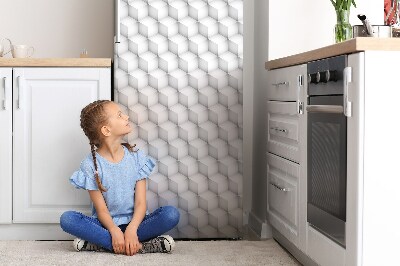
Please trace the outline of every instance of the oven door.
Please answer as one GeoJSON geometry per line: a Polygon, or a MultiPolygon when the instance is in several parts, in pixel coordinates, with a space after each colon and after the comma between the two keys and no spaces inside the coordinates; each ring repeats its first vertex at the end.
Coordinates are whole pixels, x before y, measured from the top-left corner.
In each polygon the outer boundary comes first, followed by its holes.
{"type": "Polygon", "coordinates": [[[307,220],[312,226],[325,235],[345,248],[346,197],[347,146],[347,121],[346,117],[343,113],[343,96],[313,96],[309,97],[309,104],[306,109],[308,117],[307,135],[307,187],[308,191],[307,220]]]}

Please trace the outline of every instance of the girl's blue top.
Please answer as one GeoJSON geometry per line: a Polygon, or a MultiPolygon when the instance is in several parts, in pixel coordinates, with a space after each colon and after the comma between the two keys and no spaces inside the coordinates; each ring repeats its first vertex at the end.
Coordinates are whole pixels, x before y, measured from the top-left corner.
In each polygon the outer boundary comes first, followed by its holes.
{"type": "MultiPolygon", "coordinates": [[[[145,154],[140,150],[131,152],[124,146],[124,157],[119,163],[111,163],[96,152],[96,156],[98,172],[101,182],[107,191],[102,193],[111,216],[114,222],[117,226],[123,224],[127,224],[132,220],[134,209],[134,195],[136,182],[140,180],[145,179],[150,175],[156,163],[155,159],[145,154]]],[[[95,170],[92,155],[90,154],[81,162],[80,169],[73,174],[70,179],[71,184],[78,188],[89,190],[99,190],[95,178],[95,170]]],[[[92,217],[97,218],[97,214],[92,202],[92,217]]]]}

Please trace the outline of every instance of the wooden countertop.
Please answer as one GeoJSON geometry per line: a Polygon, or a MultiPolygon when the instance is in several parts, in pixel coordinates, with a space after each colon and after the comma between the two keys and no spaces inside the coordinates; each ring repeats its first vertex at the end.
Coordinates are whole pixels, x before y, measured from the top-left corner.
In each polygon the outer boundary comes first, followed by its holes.
{"type": "Polygon", "coordinates": [[[111,58],[0,58],[0,67],[111,67],[111,58]]]}
{"type": "Polygon", "coordinates": [[[345,54],[349,54],[362,51],[370,50],[393,51],[400,51],[400,38],[384,38],[362,37],[357,37],[344,42],[324,47],[306,52],[269,61],[265,62],[265,68],[269,70],[293,65],[296,65],[316,60],[345,54]]]}

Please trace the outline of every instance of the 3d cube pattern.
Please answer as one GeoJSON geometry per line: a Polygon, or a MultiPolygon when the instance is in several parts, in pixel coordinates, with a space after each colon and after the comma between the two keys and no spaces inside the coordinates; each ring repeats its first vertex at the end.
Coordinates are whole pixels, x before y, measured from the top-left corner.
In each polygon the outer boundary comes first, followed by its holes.
{"type": "Polygon", "coordinates": [[[172,205],[178,208],[181,215],[179,225],[168,233],[177,238],[238,238],[242,230],[242,144],[243,110],[242,106],[243,92],[242,72],[243,58],[243,0],[127,0],[121,2],[120,13],[121,42],[115,46],[115,99],[129,116],[134,130],[126,137],[126,141],[130,142],[157,160],[157,167],[148,180],[147,206],[150,212],[163,205],[172,205]]]}

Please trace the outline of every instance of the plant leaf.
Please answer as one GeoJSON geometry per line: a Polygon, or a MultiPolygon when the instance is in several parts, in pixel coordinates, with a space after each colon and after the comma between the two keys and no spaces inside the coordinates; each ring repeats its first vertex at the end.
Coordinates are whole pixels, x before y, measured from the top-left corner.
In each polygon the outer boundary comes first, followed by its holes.
{"type": "Polygon", "coordinates": [[[354,5],[352,6],[357,7],[355,1],[356,0],[336,0],[336,3],[334,0],[330,0],[336,11],[337,10],[350,10],[351,5],[354,5]]]}
{"type": "Polygon", "coordinates": [[[342,9],[341,8],[342,4],[342,0],[337,0],[336,3],[336,10],[342,9]]]}

